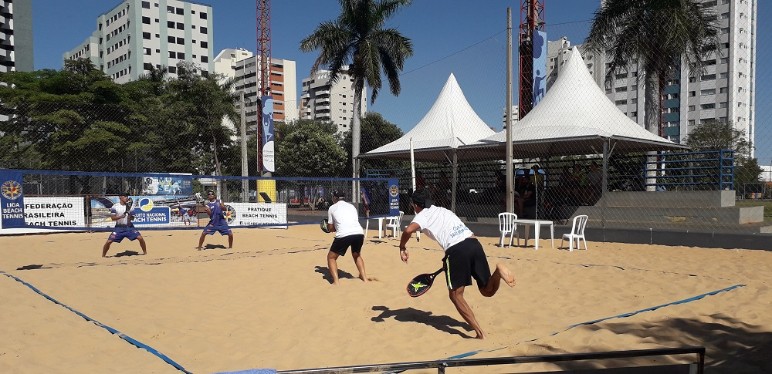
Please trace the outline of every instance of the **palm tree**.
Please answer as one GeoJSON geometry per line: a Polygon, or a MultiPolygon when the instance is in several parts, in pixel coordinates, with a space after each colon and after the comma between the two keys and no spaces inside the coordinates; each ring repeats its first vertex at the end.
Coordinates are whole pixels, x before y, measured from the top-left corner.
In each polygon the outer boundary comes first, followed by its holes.
{"type": "Polygon", "coordinates": [[[413,54],[412,42],[393,28],[384,28],[384,23],[402,7],[409,4],[411,0],[340,0],[341,12],[336,21],[322,22],[313,33],[300,42],[301,51],[308,52],[321,50],[311,70],[312,74],[322,65],[329,67],[332,82],[336,81],[346,69],[354,80],[354,115],[352,121],[352,166],[354,179],[359,176],[359,160],[361,129],[361,101],[366,82],[372,89],[371,102],[374,103],[382,86],[381,71],[386,75],[392,94],[398,95],[401,89],[399,77],[399,73],[404,67],[405,60],[413,54]]]}
{"type": "Polygon", "coordinates": [[[659,133],[660,96],[666,79],[680,67],[680,61],[684,61],[692,76],[702,75],[703,59],[719,51],[718,28],[715,15],[702,3],[697,0],[606,0],[596,13],[586,43],[590,50],[605,53],[609,60],[607,78],[613,77],[618,69],[623,69],[631,63],[639,63],[645,80],[645,119],[646,129],[653,133],[659,133]]]}

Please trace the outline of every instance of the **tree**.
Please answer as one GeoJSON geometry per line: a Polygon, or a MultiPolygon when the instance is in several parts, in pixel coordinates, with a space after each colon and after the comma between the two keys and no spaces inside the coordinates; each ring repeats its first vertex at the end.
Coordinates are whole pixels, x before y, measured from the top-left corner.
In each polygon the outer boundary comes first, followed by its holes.
{"type": "MultiPolygon", "coordinates": [[[[402,130],[394,124],[387,121],[381,114],[373,112],[368,112],[362,120],[361,133],[361,152],[365,153],[389,143],[400,138],[403,134],[402,130]]],[[[379,159],[365,159],[362,164],[362,168],[385,169],[391,169],[405,166],[403,162],[379,159]]],[[[342,142],[344,149],[351,150],[352,135],[351,132],[347,132],[342,142]]],[[[348,152],[348,159],[351,160],[351,154],[348,152]]]]}
{"type": "Polygon", "coordinates": [[[752,144],[746,140],[745,131],[736,129],[731,122],[711,120],[707,120],[694,127],[687,139],[687,143],[694,151],[709,151],[732,150],[734,154],[735,165],[734,170],[734,185],[736,191],[741,191],[744,184],[758,183],[763,169],[760,168],[756,159],[750,157],[752,148],[752,144]]]}
{"type": "Polygon", "coordinates": [[[277,128],[277,132],[282,137],[278,142],[276,161],[277,165],[276,175],[288,177],[342,177],[345,169],[346,161],[346,154],[334,136],[336,125],[329,123],[322,123],[309,120],[300,120],[290,124],[282,125],[277,128]]]}
{"type": "Polygon", "coordinates": [[[589,35],[586,42],[590,50],[605,53],[609,58],[607,78],[613,77],[618,70],[634,63],[640,63],[639,73],[643,75],[645,80],[645,117],[646,129],[653,133],[662,135],[659,131],[660,96],[666,79],[680,66],[681,58],[685,62],[692,76],[702,75],[703,62],[711,53],[718,53],[719,39],[715,15],[708,11],[707,6],[695,0],[607,0],[595,14],[589,35]]]}
{"type": "Polygon", "coordinates": [[[371,102],[374,103],[382,86],[381,71],[386,75],[392,94],[398,95],[401,89],[399,73],[404,67],[405,60],[413,54],[412,42],[393,28],[384,28],[385,22],[401,8],[409,4],[411,0],[340,0],[341,12],[337,20],[321,23],[313,33],[301,41],[300,50],[306,52],[321,50],[312,68],[312,74],[322,65],[327,65],[331,72],[331,81],[336,81],[348,64],[348,71],[354,81],[354,114],[352,122],[352,145],[351,150],[353,174],[355,178],[359,176],[358,157],[360,153],[361,131],[361,102],[366,83],[372,88],[371,102]]]}

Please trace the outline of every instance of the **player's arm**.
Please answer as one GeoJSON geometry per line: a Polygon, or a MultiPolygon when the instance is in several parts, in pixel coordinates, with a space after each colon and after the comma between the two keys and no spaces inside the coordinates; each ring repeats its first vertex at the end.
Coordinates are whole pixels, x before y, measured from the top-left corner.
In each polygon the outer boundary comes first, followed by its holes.
{"type": "Polygon", "coordinates": [[[399,247],[400,251],[400,256],[403,262],[407,263],[409,256],[407,250],[406,245],[412,236],[412,234],[420,230],[420,225],[412,221],[403,231],[400,241],[399,247]]]}
{"type": "Polygon", "coordinates": [[[121,216],[118,215],[114,208],[111,208],[110,211],[110,217],[112,221],[116,221],[125,217],[126,216],[126,212],[121,216]]]}
{"type": "Polygon", "coordinates": [[[333,218],[331,213],[328,210],[328,215],[327,226],[328,232],[334,232],[336,231],[333,218]]]}
{"type": "Polygon", "coordinates": [[[220,206],[222,210],[222,211],[226,211],[227,210],[226,206],[222,201],[218,200],[220,206]]]}

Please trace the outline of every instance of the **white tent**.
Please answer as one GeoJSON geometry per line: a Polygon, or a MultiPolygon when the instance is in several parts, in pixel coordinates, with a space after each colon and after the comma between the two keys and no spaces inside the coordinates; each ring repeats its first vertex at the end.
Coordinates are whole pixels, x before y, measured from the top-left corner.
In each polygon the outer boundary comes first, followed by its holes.
{"type": "Polygon", "coordinates": [[[415,159],[419,161],[441,162],[446,161],[451,164],[453,169],[451,209],[455,209],[455,201],[457,174],[457,160],[466,153],[458,151],[459,147],[474,143],[483,138],[493,135],[494,131],[476,114],[466,99],[453,74],[450,75],[438,97],[428,112],[413,128],[400,138],[360,156],[366,158],[411,159],[411,142],[415,159]]]}
{"type": "MultiPolygon", "coordinates": [[[[570,57],[560,72],[556,81],[537,106],[522,119],[514,125],[512,133],[515,157],[523,158],[596,153],[601,153],[604,144],[619,152],[650,151],[684,147],[649,132],[619,110],[592,78],[579,51],[574,47],[570,57]]],[[[505,131],[501,131],[470,146],[474,148],[493,143],[503,150],[506,138],[505,131]]]]}

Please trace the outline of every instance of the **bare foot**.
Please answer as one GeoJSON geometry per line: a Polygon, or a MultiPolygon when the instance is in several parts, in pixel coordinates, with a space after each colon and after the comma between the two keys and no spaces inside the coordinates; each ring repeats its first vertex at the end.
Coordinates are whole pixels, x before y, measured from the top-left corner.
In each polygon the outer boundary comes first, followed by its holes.
{"type": "Polygon", "coordinates": [[[361,275],[359,275],[359,279],[360,279],[364,282],[368,282],[369,280],[369,279],[361,275]]]}
{"type": "Polygon", "coordinates": [[[502,264],[497,264],[497,270],[498,270],[501,277],[506,283],[508,285],[513,288],[516,284],[516,281],[514,276],[509,269],[502,264]]]}
{"type": "Polygon", "coordinates": [[[483,340],[485,338],[483,332],[482,334],[481,332],[476,334],[475,339],[483,340]]]}
{"type": "Polygon", "coordinates": [[[199,251],[203,250],[203,248],[201,247],[197,247],[195,248],[199,251]]]}

